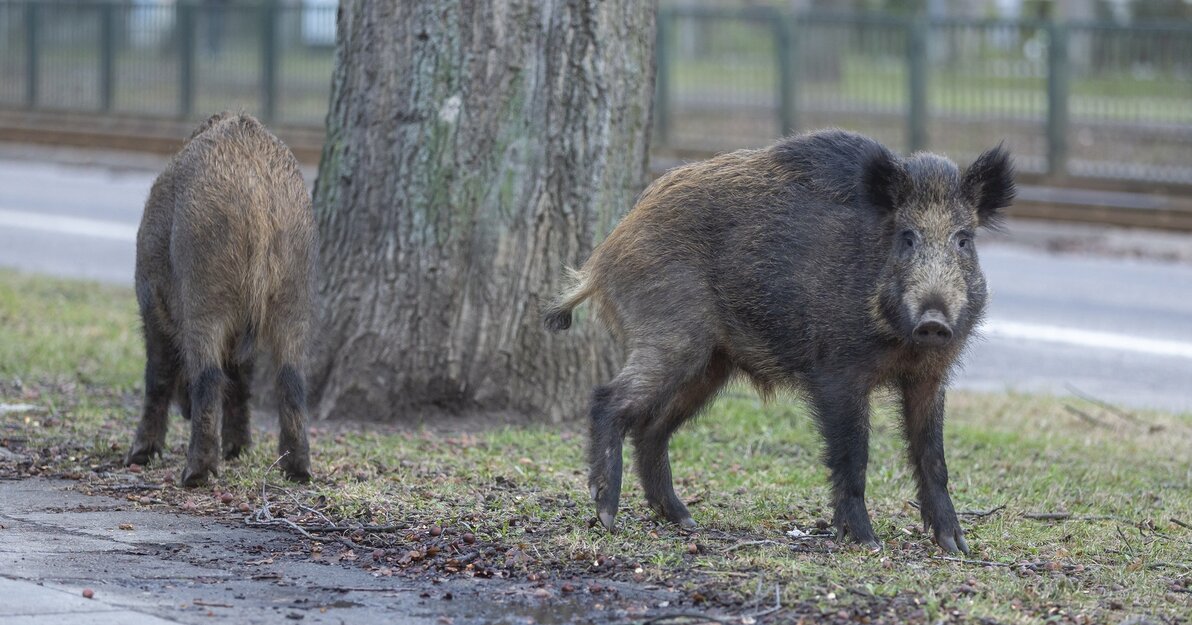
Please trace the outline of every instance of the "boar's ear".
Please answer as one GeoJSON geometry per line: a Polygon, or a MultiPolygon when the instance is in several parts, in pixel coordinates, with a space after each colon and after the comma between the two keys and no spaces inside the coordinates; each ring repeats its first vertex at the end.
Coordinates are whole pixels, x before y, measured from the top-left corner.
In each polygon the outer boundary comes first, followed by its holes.
{"type": "Polygon", "coordinates": [[[886,148],[877,146],[862,157],[861,183],[863,195],[871,204],[892,214],[896,211],[909,194],[911,188],[909,175],[902,163],[886,148]]]}
{"type": "Polygon", "coordinates": [[[1016,194],[1014,168],[1008,151],[1000,145],[981,154],[964,173],[961,183],[961,191],[964,198],[976,208],[979,226],[996,228],[1003,216],[1001,210],[1012,203],[1016,194]]]}

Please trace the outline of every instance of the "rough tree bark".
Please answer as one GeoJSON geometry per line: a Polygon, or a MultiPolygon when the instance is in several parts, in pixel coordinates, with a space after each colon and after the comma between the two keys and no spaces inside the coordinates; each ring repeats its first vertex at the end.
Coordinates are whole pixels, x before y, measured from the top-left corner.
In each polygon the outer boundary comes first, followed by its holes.
{"type": "Polygon", "coordinates": [[[311,359],[310,387],[319,418],[418,419],[440,412],[512,411],[555,421],[581,412],[592,385],[609,379],[619,356],[607,334],[582,320],[570,333],[548,335],[539,321],[540,307],[560,288],[565,266],[578,266],[627,209],[645,181],[653,76],[654,3],[637,0],[342,0],[327,135],[314,196],[321,237],[319,289],[325,320],[311,359]]]}

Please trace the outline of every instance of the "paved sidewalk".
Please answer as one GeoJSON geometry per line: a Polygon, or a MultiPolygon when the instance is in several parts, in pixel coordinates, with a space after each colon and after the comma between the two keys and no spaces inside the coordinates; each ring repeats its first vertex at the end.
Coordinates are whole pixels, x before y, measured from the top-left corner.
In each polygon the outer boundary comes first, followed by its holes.
{"type": "MultiPolygon", "coordinates": [[[[447,625],[479,623],[545,623],[625,621],[626,613],[610,605],[594,605],[579,597],[542,594],[524,583],[466,578],[430,581],[396,577],[377,577],[358,565],[313,559],[304,540],[283,532],[249,528],[207,518],[148,509],[128,501],[105,496],[89,496],[73,490],[70,482],[30,479],[0,483],[0,625],[32,624],[157,625],[168,623],[399,623],[447,625]],[[84,588],[94,589],[93,599],[83,598],[84,588]]],[[[620,598],[632,601],[635,589],[626,587],[620,598]]]]}

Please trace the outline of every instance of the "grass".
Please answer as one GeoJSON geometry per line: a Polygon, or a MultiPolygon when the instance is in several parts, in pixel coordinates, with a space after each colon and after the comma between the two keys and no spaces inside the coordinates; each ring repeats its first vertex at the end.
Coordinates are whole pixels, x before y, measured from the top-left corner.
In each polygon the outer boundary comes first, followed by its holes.
{"type": "MultiPolygon", "coordinates": [[[[1146,615],[1156,622],[1187,623],[1192,610],[1192,530],[1173,521],[1192,522],[1192,416],[1136,411],[1128,419],[1090,404],[1079,406],[1102,420],[1098,427],[1066,410],[1066,400],[1021,395],[952,393],[947,438],[954,499],[959,510],[992,513],[961,518],[977,563],[944,559],[920,529],[911,479],[890,401],[878,398],[868,488],[871,514],[885,549],[876,553],[834,543],[815,528],[831,518],[826,472],[818,462],[819,442],[805,407],[790,399],[761,404],[744,389],[733,389],[696,424],[677,435],[671,450],[677,483],[702,528],[692,535],[658,522],[647,511],[634,478],[627,472],[617,535],[589,525],[594,514],[586,495],[581,424],[488,427],[469,421],[426,429],[317,423],[312,429],[316,481],[308,487],[284,486],[271,466],[275,439],[258,414],[258,444],[245,458],[226,464],[215,490],[231,494],[232,503],[171,485],[184,460],[185,427],[175,418],[164,461],[144,470],[141,480],[166,485],[152,498],[128,497],[149,506],[177,506],[200,513],[226,514],[240,502],[259,510],[264,481],[277,511],[312,529],[321,522],[312,509],[334,520],[390,526],[386,532],[348,531],[342,535],[359,548],[378,549],[378,559],[357,561],[382,576],[490,575],[588,585],[619,581],[676,588],[702,609],[741,614],[772,604],[776,588],[785,608],[774,617],[896,622],[1117,623],[1131,615],[1146,615]],[[1027,514],[1070,513],[1068,521],[1035,520],[1027,514]],[[814,536],[797,540],[786,535],[796,529],[814,536]],[[461,554],[473,550],[478,557],[466,564],[461,554]]],[[[131,477],[118,462],[132,435],[140,404],[136,386],[141,360],[135,308],[129,290],[1,273],[0,286],[0,403],[32,403],[38,409],[0,416],[0,443],[32,458],[8,471],[74,477],[88,489],[131,477]]],[[[326,550],[343,547],[325,536],[326,550]]]]}

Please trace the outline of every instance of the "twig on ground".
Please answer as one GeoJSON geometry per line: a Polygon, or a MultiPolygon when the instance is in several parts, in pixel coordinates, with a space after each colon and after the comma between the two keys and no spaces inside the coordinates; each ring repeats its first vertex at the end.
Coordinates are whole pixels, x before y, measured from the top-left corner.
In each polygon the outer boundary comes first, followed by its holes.
{"type": "Polygon", "coordinates": [[[973,511],[958,511],[957,514],[961,516],[967,516],[975,518],[983,518],[994,514],[1006,508],[1005,503],[984,511],[979,510],[973,511]]]}
{"type": "Polygon", "coordinates": [[[784,544],[774,540],[764,539],[766,540],[745,541],[730,546],[720,551],[723,553],[729,553],[739,549],[751,546],[772,545],[780,545],[784,544]]]}
{"type": "Polygon", "coordinates": [[[1064,407],[1067,411],[1075,415],[1085,421],[1097,427],[1109,428],[1110,426],[1102,420],[1095,417],[1088,413],[1069,404],[1065,404],[1064,407]]]}
{"type": "Polygon", "coordinates": [[[755,621],[778,611],[782,609],[780,591],[780,584],[775,584],[775,605],[770,608],[752,613],[742,617],[743,622],[747,618],[755,621]]]}
{"type": "Polygon", "coordinates": [[[954,562],[965,564],[993,567],[1010,567],[1014,566],[1013,564],[981,560],[968,559],[949,556],[932,556],[932,559],[954,562]]]}
{"type": "Polygon", "coordinates": [[[390,592],[394,593],[403,592],[412,592],[416,589],[406,589],[389,587],[385,588],[359,587],[345,586],[320,586],[311,588],[320,590],[345,593],[350,592],[390,592]]]}
{"type": "Polygon", "coordinates": [[[1118,536],[1122,540],[1126,547],[1131,557],[1135,557],[1136,552],[1133,546],[1122,530],[1120,526],[1115,528],[1118,536]]]}
{"type": "Polygon", "coordinates": [[[1100,407],[1120,417],[1121,418],[1139,425],[1150,425],[1136,416],[1110,403],[1095,397],[1083,391],[1070,383],[1066,383],[1066,388],[1076,396],[1100,407]]]}
{"type": "Polygon", "coordinates": [[[1026,519],[1037,520],[1055,520],[1078,521],[1108,521],[1121,520],[1120,517],[1109,515],[1085,515],[1077,516],[1070,513],[1062,512],[1055,512],[1053,513],[1025,513],[1021,516],[1026,519]]]}
{"type": "Polygon", "coordinates": [[[285,525],[298,532],[308,539],[315,540],[315,537],[310,534],[302,527],[285,517],[278,518],[273,516],[270,509],[270,504],[267,493],[267,476],[288,453],[288,451],[277,458],[266,470],[262,478],[261,491],[262,505],[251,515],[245,516],[245,524],[251,526],[268,526],[285,525]]]}
{"type": "Polygon", "coordinates": [[[228,604],[213,602],[204,601],[204,600],[195,599],[191,603],[196,606],[209,607],[232,608],[232,605],[228,604]]]}
{"type": "Polygon", "coordinates": [[[337,525],[333,523],[329,525],[311,525],[306,527],[310,532],[319,533],[350,532],[360,531],[372,533],[386,533],[402,531],[410,528],[410,525],[400,525],[396,524],[382,525],[370,525],[348,526],[337,525]]]}
{"type": "Polygon", "coordinates": [[[701,623],[712,622],[727,625],[739,622],[738,618],[728,618],[715,616],[707,614],[683,612],[657,616],[643,621],[643,625],[649,625],[682,620],[686,619],[691,621],[691,623],[701,623]]]}
{"type": "Polygon", "coordinates": [[[1186,529],[1192,530],[1192,525],[1182,521],[1174,517],[1168,519],[1173,523],[1177,525],[1186,529]]]}
{"type": "Polygon", "coordinates": [[[1048,513],[1023,513],[1023,518],[1035,520],[1067,520],[1072,518],[1071,513],[1065,512],[1052,512],[1048,513]]]}
{"type": "Polygon", "coordinates": [[[156,484],[138,483],[136,484],[114,484],[106,487],[106,489],[116,491],[143,490],[163,490],[165,485],[156,484]]]}

